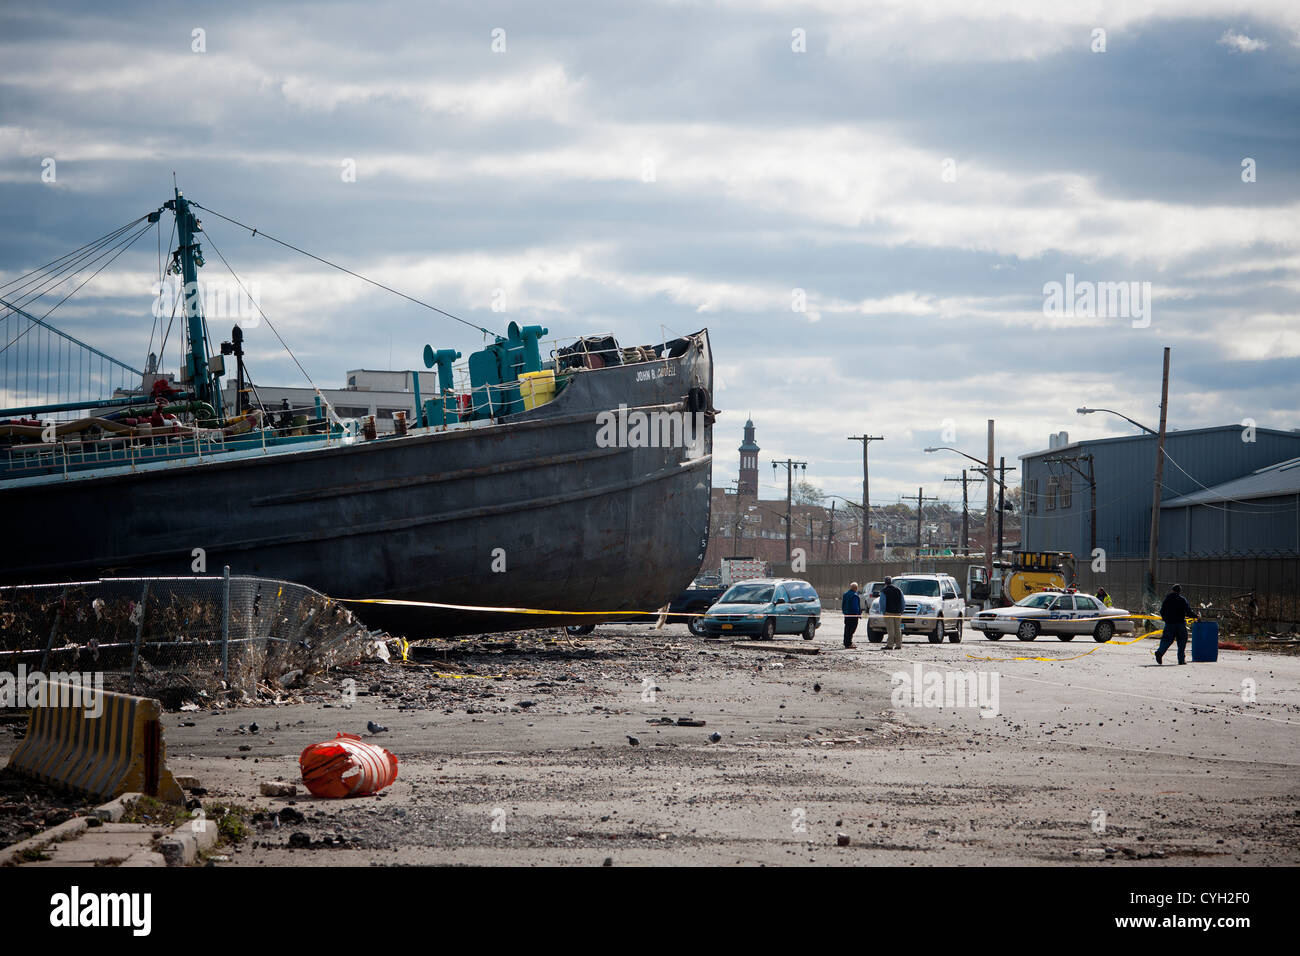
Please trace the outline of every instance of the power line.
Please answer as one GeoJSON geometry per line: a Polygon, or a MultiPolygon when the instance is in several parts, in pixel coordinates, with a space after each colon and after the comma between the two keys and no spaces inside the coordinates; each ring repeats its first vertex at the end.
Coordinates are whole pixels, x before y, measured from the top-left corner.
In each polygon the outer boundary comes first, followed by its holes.
{"type": "Polygon", "coordinates": [[[435,306],[406,294],[331,261],[302,249],[296,246],[195,202],[191,201],[192,206],[201,209],[250,232],[253,237],[261,236],[301,254],[428,309],[459,322],[469,327],[488,335],[496,335],[489,330],[474,324],[435,306]]]}

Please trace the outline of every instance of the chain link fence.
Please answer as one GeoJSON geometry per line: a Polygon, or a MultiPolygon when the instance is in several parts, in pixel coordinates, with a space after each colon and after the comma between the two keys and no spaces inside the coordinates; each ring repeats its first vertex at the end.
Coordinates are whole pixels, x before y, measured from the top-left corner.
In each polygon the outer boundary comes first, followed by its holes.
{"type": "Polygon", "coordinates": [[[300,675],[362,656],[377,638],[342,605],[305,586],[281,580],[227,575],[219,576],[162,578],[121,578],[61,584],[0,587],[0,671],[50,674],[103,674],[106,689],[156,697],[172,708],[185,701],[245,700],[292,684],[300,675]]]}

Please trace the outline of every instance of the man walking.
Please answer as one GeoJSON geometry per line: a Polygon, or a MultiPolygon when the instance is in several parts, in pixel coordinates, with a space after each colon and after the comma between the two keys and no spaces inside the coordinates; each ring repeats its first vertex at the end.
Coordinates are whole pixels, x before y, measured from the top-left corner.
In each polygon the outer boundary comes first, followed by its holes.
{"type": "Polygon", "coordinates": [[[884,586],[880,594],[881,611],[886,618],[887,641],[883,650],[902,649],[902,623],[901,616],[904,610],[904,597],[902,592],[892,581],[892,577],[884,577],[884,586]]]}
{"type": "Polygon", "coordinates": [[[1155,656],[1158,665],[1162,665],[1162,658],[1172,643],[1177,642],[1178,660],[1179,665],[1185,664],[1185,650],[1188,638],[1186,619],[1190,617],[1195,618],[1200,617],[1181,592],[1181,585],[1175,584],[1169,594],[1164,598],[1160,610],[1160,616],[1164,623],[1164,630],[1155,656]]]}
{"type": "Polygon", "coordinates": [[[845,649],[854,648],[853,636],[859,624],[861,613],[861,599],[858,592],[859,586],[857,582],[852,582],[842,598],[842,611],[844,619],[844,628],[843,645],[845,649]]]}

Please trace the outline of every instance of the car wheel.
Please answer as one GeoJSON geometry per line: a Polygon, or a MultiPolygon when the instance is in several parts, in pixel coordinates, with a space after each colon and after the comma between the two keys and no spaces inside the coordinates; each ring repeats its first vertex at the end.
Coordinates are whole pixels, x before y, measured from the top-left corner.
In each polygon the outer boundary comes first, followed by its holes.
{"type": "Polygon", "coordinates": [[[956,620],[956,628],[954,632],[949,635],[949,643],[960,643],[963,635],[963,620],[960,615],[956,620]]]}
{"type": "Polygon", "coordinates": [[[1106,621],[1102,621],[1096,627],[1093,635],[1095,641],[1099,643],[1106,643],[1111,639],[1114,633],[1114,626],[1112,622],[1106,621]]]}
{"type": "Polygon", "coordinates": [[[880,643],[884,638],[886,632],[870,630],[869,628],[867,636],[870,643],[880,643]]]}
{"type": "Polygon", "coordinates": [[[803,631],[803,640],[813,640],[816,635],[816,631],[817,623],[815,618],[809,618],[803,631]]]}
{"type": "Polygon", "coordinates": [[[989,631],[984,633],[987,640],[993,641],[997,641],[1001,639],[1004,635],[996,632],[989,631]]]}
{"type": "Polygon", "coordinates": [[[1017,630],[1017,636],[1020,641],[1034,641],[1038,635],[1039,631],[1038,625],[1032,621],[1023,621],[1019,626],[1017,630]]]}
{"type": "Polygon", "coordinates": [[[936,618],[934,629],[928,636],[929,642],[933,644],[938,644],[943,642],[945,631],[943,617],[941,615],[936,618]]]}
{"type": "MultiPolygon", "coordinates": [[[[696,637],[703,637],[707,636],[701,625],[701,618],[697,617],[689,617],[686,622],[689,632],[696,637]]],[[[697,611],[694,613],[700,613],[697,611]]]]}
{"type": "Polygon", "coordinates": [[[569,625],[565,627],[565,632],[572,636],[581,636],[589,634],[594,631],[594,625],[569,625]]]}
{"type": "Polygon", "coordinates": [[[1075,635],[1073,634],[1062,633],[1057,635],[1059,640],[1063,642],[1068,642],[1074,639],[1075,635]]]}
{"type": "Polygon", "coordinates": [[[775,619],[770,618],[766,620],[761,633],[761,640],[770,641],[774,639],[776,631],[776,623],[775,619]]]}

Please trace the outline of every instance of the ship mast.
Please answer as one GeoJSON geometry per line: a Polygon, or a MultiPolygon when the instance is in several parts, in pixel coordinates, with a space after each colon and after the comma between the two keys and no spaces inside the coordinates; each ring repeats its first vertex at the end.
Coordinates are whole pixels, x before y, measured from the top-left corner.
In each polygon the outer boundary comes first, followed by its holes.
{"type": "Polygon", "coordinates": [[[224,419],[218,375],[213,374],[209,361],[201,296],[199,290],[197,269],[205,263],[195,235],[202,231],[201,223],[193,214],[190,203],[175,187],[175,198],[164,205],[175,212],[178,232],[178,247],[172,267],[174,274],[179,269],[183,282],[183,291],[189,346],[184,373],[188,375],[195,399],[208,404],[217,413],[218,423],[224,419]]]}

